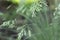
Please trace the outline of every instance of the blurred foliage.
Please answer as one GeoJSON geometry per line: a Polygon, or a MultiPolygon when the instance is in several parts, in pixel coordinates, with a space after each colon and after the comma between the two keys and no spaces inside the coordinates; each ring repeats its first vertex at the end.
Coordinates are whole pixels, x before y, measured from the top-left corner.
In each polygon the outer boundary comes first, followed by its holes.
{"type": "Polygon", "coordinates": [[[60,26],[60,22],[59,21],[60,21],[60,9],[59,9],[60,8],[60,5],[59,6],[57,6],[57,8],[56,8],[55,12],[53,13],[53,17],[51,18],[51,20],[48,19],[50,18],[49,12],[50,12],[50,10],[47,4],[46,4],[46,0],[39,0],[38,3],[32,3],[32,4],[26,5],[21,2],[22,3],[16,6],[14,6],[14,8],[12,8],[13,6],[11,6],[12,7],[8,6],[8,9],[7,12],[4,13],[2,12],[0,13],[0,16],[3,21],[3,23],[0,25],[0,40],[60,40],[60,35],[59,34],[60,34],[60,29],[59,26],[60,26]],[[10,7],[10,8],[9,7],[10,7]]]}

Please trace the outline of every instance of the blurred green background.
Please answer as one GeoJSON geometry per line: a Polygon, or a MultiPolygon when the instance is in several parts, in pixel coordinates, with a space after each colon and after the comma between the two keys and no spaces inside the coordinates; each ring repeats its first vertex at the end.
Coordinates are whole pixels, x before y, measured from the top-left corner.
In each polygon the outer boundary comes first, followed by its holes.
{"type": "Polygon", "coordinates": [[[1,0],[0,3],[0,40],[60,40],[60,0],[1,0]]]}

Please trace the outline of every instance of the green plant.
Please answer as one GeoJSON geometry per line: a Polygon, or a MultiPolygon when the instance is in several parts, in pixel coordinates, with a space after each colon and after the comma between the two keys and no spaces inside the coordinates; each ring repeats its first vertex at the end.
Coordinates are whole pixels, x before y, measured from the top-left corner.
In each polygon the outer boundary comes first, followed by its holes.
{"type": "MultiPolygon", "coordinates": [[[[45,0],[39,0],[39,2],[38,3],[34,3],[29,5],[25,5],[21,3],[21,4],[20,3],[16,10],[14,10],[12,12],[10,11],[8,12],[8,14],[1,14],[2,17],[3,18],[3,20],[7,20],[3,22],[3,24],[2,25],[0,25],[0,28],[7,28],[7,29],[11,29],[13,31],[13,30],[18,33],[17,34],[16,33],[17,37],[16,38],[13,38],[12,36],[8,36],[8,39],[5,40],[60,40],[59,38],[60,38],[59,36],[59,31],[60,31],[59,25],[60,26],[60,22],[59,21],[60,21],[60,11],[58,11],[59,10],[59,6],[58,9],[55,11],[55,13],[52,14],[55,14],[53,15],[54,17],[52,17],[52,21],[51,22],[49,22],[50,20],[49,20],[49,15],[48,14],[49,9],[46,3],[46,1],[45,0]],[[20,23],[18,23],[19,21],[20,23]],[[17,24],[19,24],[18,26],[17,24]],[[18,21],[18,20],[20,20],[18,21]],[[11,14],[10,14],[11,13],[11,14]],[[22,17],[23,17],[23,18],[22,17]],[[23,22],[22,21],[23,21],[23,22]],[[17,22],[17,23],[16,23],[17,22]],[[22,22],[22,23],[21,22],[22,22]]],[[[1,32],[0,34],[2,34],[1,32]]],[[[6,31],[7,32],[7,31],[6,31]]]]}

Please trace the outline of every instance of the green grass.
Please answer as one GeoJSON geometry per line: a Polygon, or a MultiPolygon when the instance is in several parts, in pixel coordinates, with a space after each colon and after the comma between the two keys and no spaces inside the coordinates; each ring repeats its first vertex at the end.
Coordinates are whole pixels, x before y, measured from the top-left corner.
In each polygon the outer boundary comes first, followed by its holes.
{"type": "MultiPolygon", "coordinates": [[[[60,40],[60,15],[58,10],[55,11],[55,13],[54,18],[53,16],[51,22],[49,22],[50,20],[49,21],[48,9],[49,11],[48,7],[44,1],[40,1],[39,3],[35,3],[31,5],[27,5],[26,7],[26,5],[22,5],[20,4],[17,9],[17,10],[11,12],[14,13],[8,16],[4,14],[3,16],[2,16],[4,20],[4,18],[8,21],[6,21],[1,25],[0,26],[3,26],[0,28],[10,28],[17,31],[18,33],[18,38],[17,36],[16,40],[26,40],[24,39],[29,40],[60,40]],[[14,23],[18,20],[15,18],[17,18],[22,15],[24,18],[25,16],[24,23],[23,25],[19,25],[19,26],[14,23]],[[6,18],[6,16],[7,16],[7,17],[6,18]],[[11,16],[11,17],[10,18],[10,16],[11,16]]],[[[13,40],[11,37],[6,40],[13,40]]],[[[54,14],[54,13],[53,12],[53,14],[54,14]]]]}

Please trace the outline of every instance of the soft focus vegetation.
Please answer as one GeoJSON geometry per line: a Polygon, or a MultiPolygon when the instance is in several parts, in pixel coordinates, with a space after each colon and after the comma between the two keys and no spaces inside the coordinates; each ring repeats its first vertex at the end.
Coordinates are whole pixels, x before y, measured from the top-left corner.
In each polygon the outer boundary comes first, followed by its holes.
{"type": "Polygon", "coordinates": [[[53,3],[55,4],[51,5],[53,4],[49,4],[53,1],[42,0],[39,0],[37,3],[37,1],[32,3],[28,3],[33,1],[28,1],[26,2],[27,4],[22,3],[25,1],[21,2],[19,2],[21,3],[17,5],[16,3],[15,5],[13,1],[13,3],[10,1],[1,1],[0,8],[0,40],[60,40],[60,4],[56,2],[58,1],[54,0],[53,3]],[[2,6],[3,5],[5,6],[2,6]]]}

